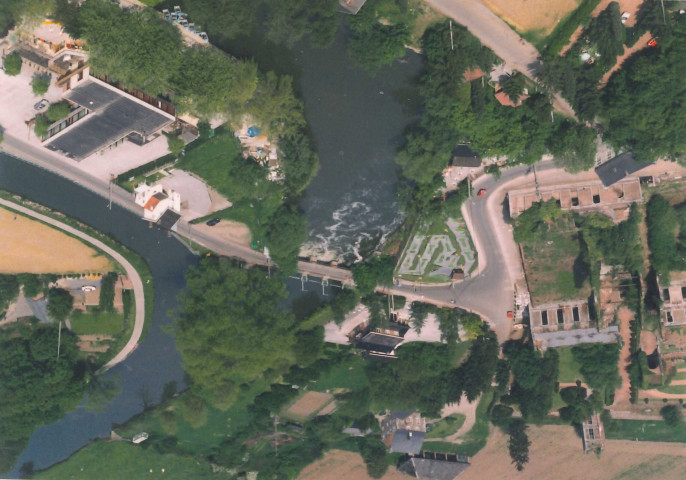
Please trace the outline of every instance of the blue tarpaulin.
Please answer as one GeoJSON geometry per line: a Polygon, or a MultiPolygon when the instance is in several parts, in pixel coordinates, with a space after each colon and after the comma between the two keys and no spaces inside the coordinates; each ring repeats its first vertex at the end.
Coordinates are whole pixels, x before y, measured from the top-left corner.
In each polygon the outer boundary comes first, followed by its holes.
{"type": "Polygon", "coordinates": [[[254,137],[259,136],[261,133],[261,128],[256,126],[250,126],[247,132],[249,136],[254,137]]]}

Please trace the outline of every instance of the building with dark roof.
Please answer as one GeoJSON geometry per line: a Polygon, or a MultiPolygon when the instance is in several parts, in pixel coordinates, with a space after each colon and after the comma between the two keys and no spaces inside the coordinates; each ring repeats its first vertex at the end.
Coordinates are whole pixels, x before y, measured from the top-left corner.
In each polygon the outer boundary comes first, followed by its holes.
{"type": "Polygon", "coordinates": [[[395,431],[390,447],[390,451],[396,453],[401,453],[415,455],[420,453],[426,433],[403,429],[395,431]]]}
{"type": "Polygon", "coordinates": [[[471,150],[468,146],[464,145],[460,145],[454,149],[452,153],[451,166],[456,167],[463,167],[476,168],[482,166],[482,160],[480,156],[476,153],[471,150]]]}
{"type": "Polygon", "coordinates": [[[389,447],[391,452],[411,454],[419,454],[425,437],[426,429],[426,420],[417,411],[397,411],[386,415],[380,422],[382,441],[389,447]]]}
{"type": "Polygon", "coordinates": [[[357,348],[369,351],[371,353],[390,355],[392,355],[396,347],[403,342],[403,338],[398,336],[375,332],[369,332],[357,342],[356,347],[357,348]]]}
{"type": "Polygon", "coordinates": [[[415,478],[437,480],[453,480],[470,466],[469,462],[467,457],[454,454],[447,454],[428,452],[422,452],[417,456],[406,456],[400,459],[398,470],[415,478]]]}
{"type": "Polygon", "coordinates": [[[611,159],[595,168],[596,173],[605,187],[607,187],[619,181],[625,177],[642,169],[653,163],[652,162],[639,164],[636,160],[632,152],[625,152],[611,159]]]}
{"type": "Polygon", "coordinates": [[[73,159],[80,160],[127,139],[137,144],[141,145],[158,136],[161,129],[174,121],[174,117],[128,95],[92,77],[69,92],[65,97],[70,102],[86,109],[87,113],[84,117],[49,140],[46,148],[60,152],[73,159]]]}

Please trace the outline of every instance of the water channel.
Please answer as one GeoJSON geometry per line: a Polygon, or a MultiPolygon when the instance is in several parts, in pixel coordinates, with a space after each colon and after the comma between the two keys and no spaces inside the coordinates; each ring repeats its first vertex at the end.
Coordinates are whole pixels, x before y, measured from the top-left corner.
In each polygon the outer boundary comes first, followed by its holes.
{"type": "MultiPolygon", "coordinates": [[[[294,75],[305,102],[306,114],[321,161],[320,172],[305,193],[302,205],[310,225],[309,248],[313,252],[354,258],[362,248],[372,248],[400,222],[396,197],[398,173],[393,160],[404,129],[416,113],[416,90],[412,85],[421,68],[421,58],[413,53],[383,69],[374,77],[352,66],[347,56],[345,32],[341,29],[334,45],[327,49],[312,48],[307,42],[299,43],[285,55],[273,55],[280,47],[254,41],[251,47],[234,53],[255,56],[261,66],[294,75]]],[[[58,422],[37,428],[9,475],[16,477],[23,462],[33,462],[35,469],[43,469],[66,458],[94,438],[108,437],[113,423],[122,423],[142,410],[144,401],[156,403],[165,384],[172,380],[184,386],[184,374],[174,340],[163,328],[172,321],[167,314],[177,306],[176,299],[184,284],[183,273],[196,259],[179,241],[163,232],[151,229],[135,215],[114,205],[110,211],[105,200],[58,176],[0,153],[0,189],[16,193],[87,223],[140,254],[149,263],[155,282],[155,307],[150,331],[139,347],[129,358],[106,374],[106,378],[117,377],[121,388],[119,395],[97,412],[87,411],[83,405],[58,422]]],[[[292,300],[300,294],[301,281],[294,280],[288,284],[292,300]]],[[[322,291],[319,285],[309,285],[310,290],[322,291]]]]}

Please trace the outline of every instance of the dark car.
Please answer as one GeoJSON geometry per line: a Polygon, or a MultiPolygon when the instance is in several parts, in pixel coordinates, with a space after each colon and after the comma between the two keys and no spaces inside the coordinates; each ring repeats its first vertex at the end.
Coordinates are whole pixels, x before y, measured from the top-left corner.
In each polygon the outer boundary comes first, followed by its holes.
{"type": "Polygon", "coordinates": [[[218,218],[214,218],[206,222],[206,225],[210,226],[214,226],[220,222],[220,219],[218,218]]]}

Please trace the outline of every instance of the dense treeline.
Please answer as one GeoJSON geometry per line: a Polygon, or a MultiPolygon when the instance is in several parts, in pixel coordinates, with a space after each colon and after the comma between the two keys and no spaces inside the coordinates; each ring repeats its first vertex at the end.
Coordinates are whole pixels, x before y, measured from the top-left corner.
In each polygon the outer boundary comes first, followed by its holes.
{"type": "Polygon", "coordinates": [[[13,323],[0,329],[0,396],[3,400],[0,415],[0,472],[6,472],[11,468],[17,456],[24,448],[34,429],[39,426],[60,419],[66,411],[74,409],[82,398],[86,385],[86,367],[76,347],[76,339],[66,330],[62,330],[60,355],[57,359],[58,330],[56,325],[43,325],[35,321],[30,323],[13,323]]]}
{"type": "Polygon", "coordinates": [[[682,229],[682,225],[675,209],[661,195],[655,194],[651,198],[646,207],[646,221],[648,232],[648,242],[650,249],[650,259],[652,268],[663,277],[663,281],[669,282],[669,271],[682,270],[686,265],[683,259],[686,251],[682,245],[682,229]]]}
{"type": "MultiPolygon", "coordinates": [[[[481,78],[468,83],[460,81],[469,69],[478,69],[488,72],[497,60],[492,51],[482,46],[480,42],[463,27],[453,26],[453,43],[461,47],[455,50],[451,48],[450,28],[447,22],[428,28],[422,41],[425,58],[426,71],[421,80],[421,91],[427,110],[417,125],[408,133],[406,147],[396,156],[405,177],[417,186],[414,197],[433,196],[440,180],[440,174],[451,158],[453,149],[460,143],[469,143],[470,147],[483,156],[507,156],[511,162],[535,163],[548,151],[559,157],[562,165],[571,170],[582,170],[592,166],[596,151],[594,131],[582,126],[576,126],[564,120],[551,121],[551,103],[543,93],[536,93],[534,85],[529,85],[531,96],[516,108],[501,105],[495,98],[493,88],[481,78]]],[[[511,97],[517,97],[522,93],[524,77],[518,74],[504,81],[503,88],[508,88],[511,97]]]]}

